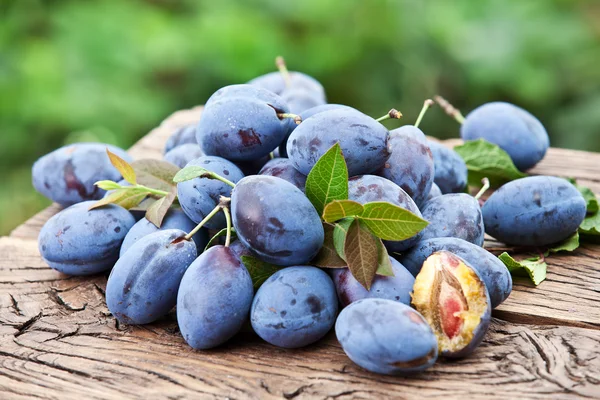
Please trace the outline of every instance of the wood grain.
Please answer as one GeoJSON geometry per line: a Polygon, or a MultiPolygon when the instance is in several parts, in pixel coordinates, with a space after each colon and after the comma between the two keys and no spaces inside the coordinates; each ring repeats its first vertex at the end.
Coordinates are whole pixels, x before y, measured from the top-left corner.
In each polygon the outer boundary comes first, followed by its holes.
{"type": "MultiPolygon", "coordinates": [[[[350,362],[331,333],[322,341],[305,349],[283,350],[264,343],[248,329],[224,347],[210,351],[193,351],[181,339],[173,313],[157,323],[139,327],[119,325],[106,308],[104,297],[106,276],[80,278],[66,276],[50,269],[38,255],[37,236],[43,223],[60,209],[55,205],[33,217],[6,237],[0,238],[0,399],[129,399],[179,398],[292,399],[418,398],[433,397],[480,399],[499,398],[600,398],[600,275],[599,268],[600,246],[587,244],[570,255],[552,255],[549,260],[548,279],[537,287],[517,281],[509,299],[495,311],[492,326],[482,346],[468,359],[452,362],[442,361],[425,373],[409,378],[380,376],[366,372],[350,362]]],[[[569,175],[600,192],[600,181],[597,176],[600,155],[551,148],[548,155],[533,172],[542,174],[569,175]]],[[[130,149],[134,158],[161,158],[165,140],[178,127],[198,120],[202,107],[174,114],[130,149]]],[[[498,246],[496,242],[485,242],[489,246],[498,246]]]]}

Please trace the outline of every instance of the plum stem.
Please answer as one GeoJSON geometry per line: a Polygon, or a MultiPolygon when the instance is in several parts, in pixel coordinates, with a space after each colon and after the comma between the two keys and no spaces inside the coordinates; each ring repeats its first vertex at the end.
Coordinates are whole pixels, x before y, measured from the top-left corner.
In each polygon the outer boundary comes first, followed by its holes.
{"type": "Polygon", "coordinates": [[[398,119],[402,118],[402,113],[399,111],[395,109],[391,109],[387,114],[377,119],[376,120],[376,121],[381,122],[388,119],[398,119]]]}
{"type": "Polygon", "coordinates": [[[225,247],[229,247],[231,240],[231,230],[232,226],[231,225],[231,217],[230,212],[228,207],[224,206],[223,205],[222,209],[225,215],[227,225],[226,238],[225,243],[225,247]]]}
{"type": "Polygon", "coordinates": [[[211,218],[221,210],[222,206],[223,205],[219,204],[191,231],[187,234],[184,238],[189,241],[211,218]]]}
{"type": "Polygon", "coordinates": [[[235,183],[221,176],[216,173],[208,171],[206,175],[211,178],[219,180],[233,188],[235,187],[235,183]]]}
{"type": "Polygon", "coordinates": [[[290,87],[291,83],[291,77],[287,68],[284,58],[281,56],[277,56],[275,60],[275,63],[284,80],[285,84],[286,87],[290,87]]]}
{"type": "Polygon", "coordinates": [[[121,187],[124,189],[143,189],[143,190],[148,192],[148,193],[163,197],[168,195],[169,193],[165,191],[160,190],[147,187],[143,185],[138,184],[134,186],[121,187]]]}
{"type": "Polygon", "coordinates": [[[424,116],[429,108],[435,104],[434,100],[428,99],[424,101],[424,103],[423,108],[422,108],[418,117],[414,125],[414,126],[418,128],[424,116]]]}
{"type": "Polygon", "coordinates": [[[302,121],[302,117],[296,114],[288,113],[277,113],[277,117],[281,120],[286,118],[290,118],[294,120],[294,121],[298,126],[302,121]]]}
{"type": "Polygon", "coordinates": [[[486,177],[485,176],[482,180],[482,183],[483,185],[479,191],[474,197],[477,200],[479,200],[482,195],[490,188],[490,182],[488,178],[486,177]]]}
{"type": "Polygon", "coordinates": [[[453,118],[462,125],[465,121],[465,119],[461,112],[457,109],[445,99],[437,94],[434,98],[435,100],[445,112],[445,113],[453,118]]]}

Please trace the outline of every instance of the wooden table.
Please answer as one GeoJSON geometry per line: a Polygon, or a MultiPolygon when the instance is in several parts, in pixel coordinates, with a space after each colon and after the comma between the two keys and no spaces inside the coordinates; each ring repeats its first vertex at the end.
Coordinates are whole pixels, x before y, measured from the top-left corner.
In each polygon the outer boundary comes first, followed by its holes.
{"type": "MultiPolygon", "coordinates": [[[[0,399],[52,398],[57,399],[245,398],[268,399],[275,398],[298,399],[412,398],[435,397],[468,399],[513,398],[600,398],[600,246],[585,244],[573,254],[550,256],[547,280],[537,287],[517,280],[510,298],[494,312],[494,320],[484,342],[472,356],[460,361],[441,361],[425,373],[409,378],[376,375],[357,367],[344,354],[332,333],[319,343],[297,350],[279,349],[263,342],[251,332],[242,333],[225,346],[211,351],[194,351],[186,345],[179,333],[174,315],[161,322],[145,326],[119,326],[106,308],[104,296],[106,276],[70,277],[50,269],[40,257],[37,246],[38,232],[45,221],[60,209],[52,205],[26,222],[0,241],[0,399]]],[[[600,154],[551,148],[546,158],[533,172],[574,177],[598,193],[600,189],[600,154]]],[[[130,149],[135,158],[160,158],[164,142],[174,129],[198,119],[201,108],[175,113],[130,149]]]]}

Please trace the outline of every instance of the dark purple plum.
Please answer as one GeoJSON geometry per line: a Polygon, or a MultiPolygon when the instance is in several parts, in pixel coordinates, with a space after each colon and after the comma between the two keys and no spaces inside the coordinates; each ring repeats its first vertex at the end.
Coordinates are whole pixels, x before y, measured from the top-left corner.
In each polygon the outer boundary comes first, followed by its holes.
{"type": "Polygon", "coordinates": [[[38,240],[39,251],[41,255],[51,268],[69,275],[90,275],[110,270],[119,257],[119,250],[124,238],[129,230],[135,223],[134,217],[125,209],[119,206],[110,204],[93,210],[88,210],[96,201],[86,201],[71,206],[61,211],[49,219],[41,229],[38,240]]]}
{"type": "Polygon", "coordinates": [[[384,299],[367,298],[354,302],[341,311],[335,325],[336,336],[343,350],[352,361],[361,367],[369,371],[381,374],[394,375],[410,375],[424,370],[434,365],[437,359],[438,351],[436,337],[423,317],[416,311],[401,303],[384,299]]]}
{"type": "MultiPolygon", "coordinates": [[[[349,191],[349,199],[363,204],[380,201],[388,202],[405,209],[418,216],[421,217],[421,213],[412,198],[397,185],[389,180],[379,176],[371,175],[363,175],[350,178],[348,183],[349,191]]],[[[401,252],[413,246],[420,239],[420,233],[412,237],[402,241],[384,241],[386,248],[392,252],[401,252]]]]}
{"type": "Polygon", "coordinates": [[[154,232],[145,236],[131,246],[129,250],[119,258],[110,274],[106,288],[106,299],[107,305],[112,314],[121,322],[129,324],[145,324],[155,321],[168,313],[176,304],[178,288],[186,270],[196,258],[197,254],[195,242],[183,239],[186,233],[177,229],[168,229],[154,232]]]}
{"type": "Polygon", "coordinates": [[[78,143],[62,147],[42,157],[35,162],[32,169],[32,179],[34,188],[40,193],[51,200],[63,206],[67,206],[87,200],[97,200],[102,198],[106,192],[93,184],[99,181],[104,180],[121,181],[121,174],[111,165],[106,149],[130,163],[133,159],[123,150],[112,145],[97,143],[78,143]]]}
{"type": "Polygon", "coordinates": [[[181,168],[185,167],[189,162],[204,155],[204,154],[200,148],[197,144],[187,143],[188,144],[183,144],[176,147],[171,150],[164,155],[164,160],[169,162],[181,168]]]}
{"type": "MultiPolygon", "coordinates": [[[[126,251],[134,244],[142,238],[150,234],[160,230],[177,229],[187,233],[191,231],[195,228],[196,224],[188,218],[186,214],[180,209],[170,209],[167,213],[163,220],[160,228],[158,228],[151,222],[144,218],[137,222],[129,231],[125,237],[120,250],[120,256],[123,256],[126,251]]],[[[202,252],[208,241],[208,233],[205,229],[201,229],[192,237],[197,246],[198,253],[202,252]]]]}
{"type": "Polygon", "coordinates": [[[509,182],[501,187],[488,198],[482,209],[486,232],[498,240],[507,244],[525,246],[545,246],[562,241],[575,233],[586,215],[586,202],[576,187],[564,179],[550,176],[532,176],[509,182]]]}
{"type": "Polygon", "coordinates": [[[419,273],[423,264],[428,257],[435,252],[440,251],[447,251],[452,253],[466,261],[471,267],[475,269],[485,284],[489,293],[492,308],[495,308],[508,298],[512,290],[512,278],[506,266],[495,256],[483,248],[461,239],[447,237],[422,240],[417,243],[414,247],[399,257],[399,261],[415,276],[419,273]]]}
{"type": "Polygon", "coordinates": [[[247,318],[254,294],[252,280],[248,272],[236,254],[228,247],[218,245],[210,248],[194,261],[185,274],[180,284],[177,300],[177,319],[182,336],[193,349],[206,349],[215,347],[227,341],[239,331],[247,318]]]}
{"type": "Polygon", "coordinates": [[[394,276],[386,276],[376,275],[372,283],[370,290],[365,289],[354,277],[348,268],[337,268],[332,270],[331,274],[340,303],[344,307],[356,301],[366,298],[379,298],[397,301],[405,304],[410,305],[411,299],[410,294],[412,290],[414,282],[414,276],[396,260],[390,256],[394,276]]]}
{"type": "Polygon", "coordinates": [[[265,164],[263,168],[260,170],[259,175],[264,175],[277,177],[286,180],[304,192],[307,177],[295,169],[291,161],[286,158],[274,158],[265,164]]]}
{"type": "Polygon", "coordinates": [[[289,118],[279,118],[278,114],[289,113],[289,106],[276,94],[252,85],[231,85],[218,90],[207,101],[196,132],[197,140],[204,154],[222,157],[232,161],[247,161],[256,160],[266,156],[281,144],[287,135],[293,120],[289,118]]]}
{"type": "Polygon", "coordinates": [[[430,191],[424,203],[420,205],[421,207],[425,206],[428,201],[434,198],[442,195],[442,193],[440,189],[437,185],[438,184],[433,183],[430,191]]]}
{"type": "Polygon", "coordinates": [[[468,171],[465,163],[458,153],[438,142],[428,141],[428,144],[433,156],[434,162],[435,176],[434,181],[441,190],[443,194],[463,192],[467,186],[467,179],[468,171]]]}
{"type": "Polygon", "coordinates": [[[287,145],[287,153],[289,158],[300,172],[307,176],[320,157],[328,151],[334,144],[339,143],[346,161],[350,176],[371,173],[383,167],[389,156],[387,147],[388,131],[384,126],[370,117],[356,110],[349,108],[339,108],[316,114],[300,124],[290,135],[287,145]]]}
{"type": "Polygon", "coordinates": [[[453,253],[445,251],[440,251],[432,254],[425,261],[421,270],[416,278],[412,298],[413,306],[427,321],[437,338],[439,351],[441,356],[452,358],[459,358],[467,356],[475,350],[482,341],[489,327],[491,319],[491,312],[490,299],[485,285],[474,268],[453,253]]]}
{"type": "Polygon", "coordinates": [[[239,181],[231,194],[231,208],[233,223],[239,240],[258,257],[267,262],[284,266],[303,264],[311,260],[322,247],[324,239],[324,232],[320,217],[313,206],[300,189],[288,182],[280,178],[269,176],[258,175],[246,177],[239,181]]]}
{"type": "Polygon", "coordinates": [[[480,106],[467,115],[461,127],[461,137],[466,140],[484,139],[489,142],[496,144],[508,153],[517,168],[523,171],[531,168],[543,159],[549,146],[549,137],[544,127],[538,119],[525,110],[512,104],[503,102],[491,102],[480,106]]]}
{"type": "Polygon", "coordinates": [[[295,266],[280,270],[267,279],[258,290],[252,304],[251,313],[251,321],[254,331],[264,340],[278,347],[295,348],[306,346],[322,338],[331,328],[334,324],[338,309],[338,304],[333,283],[328,275],[320,269],[309,266],[295,266]]]}
{"type": "Polygon", "coordinates": [[[483,246],[485,233],[483,219],[481,209],[478,201],[474,197],[464,193],[457,193],[455,194],[448,194],[436,197],[427,202],[421,209],[423,218],[429,221],[429,225],[422,231],[420,236],[422,240],[425,239],[443,237],[453,237],[463,239],[479,246],[483,246]]]}
{"type": "Polygon", "coordinates": [[[177,147],[186,144],[198,144],[196,137],[196,132],[197,124],[191,124],[178,128],[168,139],[165,145],[164,149],[163,154],[165,154],[177,147]]]}
{"type": "MultiPolygon", "coordinates": [[[[229,197],[233,188],[220,180],[205,177],[200,177],[194,179],[178,183],[177,187],[179,203],[186,214],[193,222],[198,223],[204,219],[219,203],[221,196],[229,197]]],[[[244,176],[240,169],[231,162],[219,157],[211,156],[204,156],[190,162],[187,166],[200,166],[221,176],[235,183],[242,179],[244,176]]],[[[218,230],[226,226],[225,216],[221,213],[217,213],[210,221],[205,224],[206,228],[218,230]]]]}
{"type": "Polygon", "coordinates": [[[318,98],[325,101],[325,92],[323,86],[314,78],[304,73],[292,71],[289,72],[290,79],[289,86],[285,81],[282,74],[278,72],[271,72],[253,79],[247,84],[258,86],[281,96],[286,89],[300,89],[305,90],[313,94],[318,98]]]}
{"type": "Polygon", "coordinates": [[[405,192],[409,194],[416,204],[423,203],[431,189],[435,174],[433,156],[426,141],[419,138],[417,134],[411,132],[415,130],[422,133],[417,127],[407,125],[390,132],[390,136],[388,142],[388,150],[391,155],[377,174],[395,183],[402,188],[405,192]]]}
{"type": "Polygon", "coordinates": [[[268,155],[256,160],[246,161],[238,161],[234,164],[243,172],[245,176],[253,175],[257,175],[263,166],[270,160],[272,156],[268,155]]]}
{"type": "Polygon", "coordinates": [[[309,109],[326,104],[326,102],[324,98],[318,94],[303,88],[295,88],[288,88],[283,91],[280,96],[288,105],[292,113],[299,114],[309,109]]]}

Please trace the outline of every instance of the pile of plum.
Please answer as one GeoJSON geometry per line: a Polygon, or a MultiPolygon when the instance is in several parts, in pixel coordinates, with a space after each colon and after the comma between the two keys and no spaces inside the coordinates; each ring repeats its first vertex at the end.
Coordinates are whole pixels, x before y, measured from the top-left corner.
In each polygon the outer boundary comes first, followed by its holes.
{"type": "MultiPolygon", "coordinates": [[[[221,88],[207,100],[199,122],[176,131],[166,143],[164,161],[132,160],[125,150],[93,142],[68,145],[40,158],[33,167],[33,184],[39,192],[66,208],[49,219],[39,234],[39,251],[50,267],[69,275],[109,274],[106,290],[107,307],[119,322],[129,324],[148,324],[175,310],[179,327],[184,340],[194,349],[209,349],[227,342],[249,321],[254,332],[270,344],[291,349],[315,343],[334,327],[339,342],[350,359],[363,368],[377,373],[403,375],[431,367],[439,357],[465,357],[481,343],[490,323],[491,311],[509,297],[513,283],[507,266],[483,247],[485,232],[503,243],[524,246],[544,246],[565,240],[576,231],[586,214],[586,202],[574,185],[559,177],[535,176],[514,180],[497,189],[481,207],[479,199],[467,193],[467,165],[456,151],[426,137],[418,126],[430,100],[416,122],[390,131],[381,122],[349,106],[327,103],[322,85],[303,73],[289,72],[279,60],[280,70],[241,84],[221,88]]],[[[522,172],[542,160],[550,143],[542,123],[525,110],[500,101],[480,106],[464,118],[441,99],[441,106],[462,122],[461,135],[464,140],[483,139],[502,148],[522,172]]],[[[401,114],[393,110],[389,116],[397,119],[401,114]]]]}

